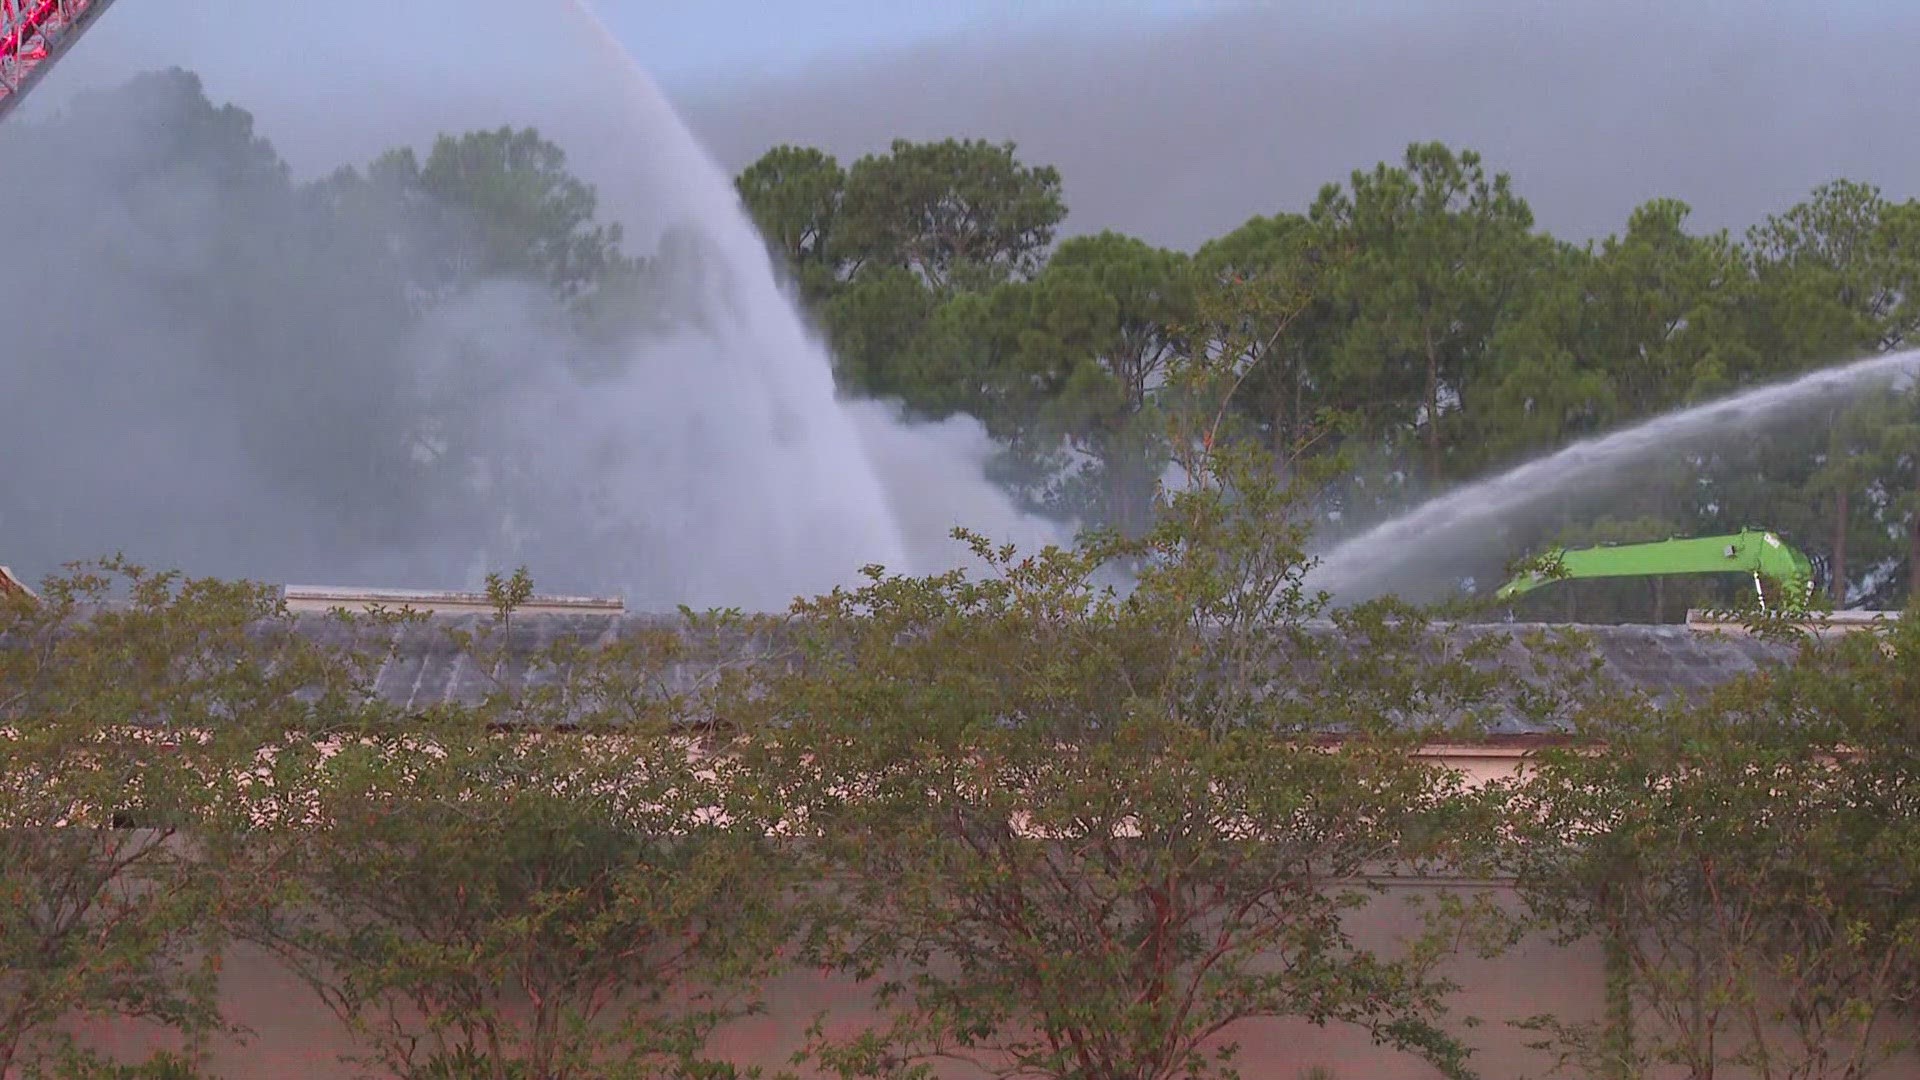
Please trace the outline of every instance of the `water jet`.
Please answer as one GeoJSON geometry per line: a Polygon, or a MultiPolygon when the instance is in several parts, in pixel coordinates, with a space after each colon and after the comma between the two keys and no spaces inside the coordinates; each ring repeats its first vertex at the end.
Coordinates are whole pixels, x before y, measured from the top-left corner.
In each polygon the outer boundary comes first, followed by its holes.
{"type": "Polygon", "coordinates": [[[1775,422],[1820,404],[1836,393],[1852,394],[1920,372],[1920,350],[1908,350],[1818,370],[1788,381],[1766,385],[1653,418],[1618,431],[1584,441],[1429,500],[1400,515],[1324,550],[1307,580],[1309,588],[1327,591],[1340,603],[1353,603],[1393,593],[1410,600],[1436,599],[1448,589],[1447,562],[1484,554],[1490,537],[1527,514],[1586,489],[1621,479],[1627,467],[1676,452],[1689,441],[1734,430],[1742,423],[1775,422]]]}

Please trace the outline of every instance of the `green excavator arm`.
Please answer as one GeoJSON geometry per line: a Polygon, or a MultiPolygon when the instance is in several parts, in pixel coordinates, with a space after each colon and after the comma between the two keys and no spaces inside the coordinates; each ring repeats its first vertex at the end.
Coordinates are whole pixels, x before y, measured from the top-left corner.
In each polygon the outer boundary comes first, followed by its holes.
{"type": "Polygon", "coordinates": [[[1811,559],[1770,531],[1744,530],[1738,534],[1575,549],[1553,549],[1540,558],[1541,569],[1523,573],[1501,587],[1495,596],[1505,600],[1559,580],[1738,572],[1753,574],[1757,584],[1764,578],[1781,585],[1784,606],[1799,608],[1809,603],[1815,582],[1811,559]]]}

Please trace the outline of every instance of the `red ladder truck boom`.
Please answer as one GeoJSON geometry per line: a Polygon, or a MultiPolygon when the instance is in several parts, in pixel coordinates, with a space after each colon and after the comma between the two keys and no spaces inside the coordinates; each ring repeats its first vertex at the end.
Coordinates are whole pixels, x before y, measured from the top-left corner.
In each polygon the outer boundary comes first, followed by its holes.
{"type": "Polygon", "coordinates": [[[0,119],[4,119],[45,74],[60,59],[111,4],[114,0],[0,0],[0,119]]]}

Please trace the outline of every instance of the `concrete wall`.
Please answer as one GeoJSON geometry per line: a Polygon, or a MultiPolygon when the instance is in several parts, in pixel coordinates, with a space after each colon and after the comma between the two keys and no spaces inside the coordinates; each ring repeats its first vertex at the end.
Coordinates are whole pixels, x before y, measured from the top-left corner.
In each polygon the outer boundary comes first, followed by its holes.
{"type": "MultiPolygon", "coordinates": [[[[1599,946],[1589,942],[1566,947],[1536,936],[1494,959],[1458,956],[1444,972],[1462,988],[1451,998],[1450,1028],[1476,1050],[1471,1065],[1487,1080],[1546,1077],[1554,1063],[1549,1055],[1526,1046],[1540,1036],[1514,1027],[1515,1022],[1547,1012],[1568,1023],[1596,1020],[1603,1010],[1604,975],[1599,946]]],[[[216,1043],[209,1064],[214,1075],[230,1078],[351,1077],[364,1074],[339,1059],[356,1051],[349,1034],[294,975],[272,957],[248,946],[236,946],[225,961],[222,1005],[229,1019],[252,1033],[248,1040],[216,1043]]],[[[1361,1029],[1337,1025],[1321,1028],[1299,1022],[1253,1021],[1232,1028],[1227,1038],[1242,1045],[1238,1063],[1245,1080],[1293,1080],[1315,1066],[1330,1069],[1339,1080],[1429,1080],[1442,1074],[1416,1057],[1374,1046],[1361,1029]]],[[[731,1024],[720,1032],[713,1049],[738,1064],[784,1069],[818,1013],[828,1012],[830,1031],[847,1035],[877,1021],[865,988],[845,979],[794,971],[765,988],[766,1014],[731,1024]]],[[[1422,932],[1421,901],[1444,889],[1506,896],[1504,887],[1492,883],[1390,881],[1377,901],[1350,916],[1349,927],[1361,943],[1391,954],[1396,944],[1422,932]]],[[[1431,747],[1426,753],[1481,784],[1524,768],[1525,746],[1480,745],[1431,747]]],[[[125,1020],[79,1023],[75,1029],[86,1045],[129,1061],[173,1042],[153,1028],[125,1020]]],[[[1877,1074],[1888,1077],[1920,1077],[1920,1058],[1908,1057],[1877,1074]]],[[[940,1074],[957,1080],[982,1074],[956,1066],[940,1074]]],[[[1744,1080],[1744,1073],[1722,1069],[1718,1080],[1744,1080]]]]}
{"type": "MultiPolygon", "coordinates": [[[[1451,1000],[1452,1029],[1476,1050],[1470,1064],[1484,1080],[1545,1079],[1554,1065],[1550,1056],[1525,1045],[1539,1037],[1512,1025],[1525,1017],[1549,1012],[1569,1022],[1597,1020],[1602,1008],[1602,961],[1597,945],[1563,947],[1536,937],[1493,961],[1463,956],[1447,972],[1463,987],[1451,1000]]],[[[247,1042],[217,1042],[208,1063],[212,1075],[237,1080],[344,1079],[368,1074],[340,1058],[356,1051],[350,1036],[299,981],[273,959],[248,948],[235,949],[225,970],[223,1003],[231,1019],[253,1032],[247,1042]]],[[[1241,1044],[1236,1062],[1245,1080],[1297,1080],[1313,1067],[1328,1069],[1336,1080],[1434,1080],[1443,1074],[1418,1058],[1372,1045],[1363,1030],[1339,1024],[1323,1028],[1300,1022],[1253,1021],[1231,1029],[1226,1039],[1241,1044]]],[[[723,1028],[712,1048],[737,1064],[783,1070],[818,1013],[827,1012],[830,1033],[849,1035],[876,1021],[865,989],[846,980],[807,973],[791,973],[766,988],[767,1013],[723,1028]]],[[[123,1020],[75,1024],[84,1045],[132,1061],[178,1043],[152,1028],[123,1020]]],[[[1387,945],[1397,936],[1419,931],[1419,917],[1405,901],[1411,890],[1390,891],[1375,907],[1356,916],[1354,932],[1368,944],[1387,945]]],[[[1897,1080],[1920,1076],[1920,1056],[1908,1054],[1883,1066],[1874,1076],[1897,1080]]],[[[980,1070],[951,1065],[937,1074],[949,1080],[969,1080],[986,1075],[980,1070]]],[[[1751,1080],[1757,1072],[1722,1067],[1715,1080],[1751,1080]]],[[[1687,1075],[1677,1067],[1650,1074],[1640,1080],[1676,1080],[1687,1075]]]]}
{"type": "MultiPolygon", "coordinates": [[[[1475,1066],[1488,1080],[1544,1075],[1551,1061],[1524,1046],[1533,1036],[1510,1026],[1511,1021],[1549,1010],[1568,1020],[1594,1019],[1601,1006],[1601,961],[1596,947],[1561,948],[1545,940],[1532,940],[1497,961],[1465,956],[1448,971],[1463,988],[1453,999],[1454,1029],[1476,1048],[1475,1066]],[[1479,1018],[1478,1026],[1466,1026],[1468,1016],[1479,1018]]],[[[209,1066],[216,1075],[231,1078],[348,1078],[362,1073],[339,1059],[355,1050],[349,1035],[292,973],[256,949],[236,946],[224,968],[223,1004],[230,1018],[254,1033],[248,1041],[216,1043],[209,1066]]],[[[1340,1080],[1431,1080],[1441,1073],[1416,1057],[1372,1046],[1363,1029],[1339,1025],[1322,1028],[1298,1022],[1260,1021],[1241,1024],[1228,1035],[1243,1046],[1238,1061],[1246,1080],[1292,1080],[1314,1065],[1331,1069],[1340,1080]]],[[[830,1031],[850,1034],[875,1021],[865,989],[845,979],[795,971],[766,988],[767,1014],[733,1023],[720,1033],[714,1049],[736,1062],[783,1069],[819,1011],[830,1013],[830,1031]]],[[[1421,930],[1419,910],[1407,902],[1415,890],[1390,886],[1377,903],[1355,915],[1351,925],[1362,943],[1384,948],[1421,930]]],[[[83,1041],[93,1048],[132,1060],[171,1043],[166,1036],[136,1022],[106,1021],[77,1025],[83,1041]]],[[[940,1074],[957,1080],[982,1074],[957,1066],[940,1074]]]]}

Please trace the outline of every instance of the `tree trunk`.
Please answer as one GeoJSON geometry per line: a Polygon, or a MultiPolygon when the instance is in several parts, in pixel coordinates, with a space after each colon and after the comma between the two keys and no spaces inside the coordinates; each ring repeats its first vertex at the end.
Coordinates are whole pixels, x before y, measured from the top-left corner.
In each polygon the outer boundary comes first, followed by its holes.
{"type": "MultiPolygon", "coordinates": [[[[1293,371],[1291,381],[1291,387],[1294,395],[1293,410],[1295,428],[1305,428],[1301,419],[1304,415],[1303,379],[1299,371],[1293,371]]],[[[1305,436],[1303,431],[1298,435],[1291,435],[1287,450],[1290,457],[1298,449],[1297,442],[1305,436]]],[[[1916,510],[1916,518],[1920,521],[1920,510],[1916,510]]],[[[1915,534],[1920,537],[1920,530],[1915,534]]]]}
{"type": "Polygon", "coordinates": [[[1284,369],[1282,379],[1275,395],[1274,428],[1271,441],[1271,448],[1273,453],[1283,458],[1290,457],[1293,447],[1293,417],[1290,411],[1284,369]]]}
{"type": "Polygon", "coordinates": [[[1920,455],[1916,455],[1915,468],[1915,502],[1909,524],[1910,533],[1909,556],[1909,602],[1920,600],[1920,455]]]}
{"type": "Polygon", "coordinates": [[[1836,490],[1832,566],[1831,593],[1835,609],[1844,608],[1846,601],[1847,572],[1846,553],[1847,528],[1849,504],[1847,489],[1843,486],[1836,490]]]}
{"type": "Polygon", "coordinates": [[[1426,330],[1427,402],[1428,443],[1429,447],[1429,482],[1437,487],[1440,477],[1440,449],[1438,425],[1438,378],[1437,374],[1438,360],[1433,343],[1431,328],[1426,330]]]}
{"type": "Polygon", "coordinates": [[[1633,1006],[1633,974],[1627,947],[1623,939],[1625,931],[1616,921],[1609,925],[1603,937],[1603,949],[1605,980],[1605,1044],[1604,1076],[1609,1080],[1635,1080],[1635,1040],[1633,1006]]]}

